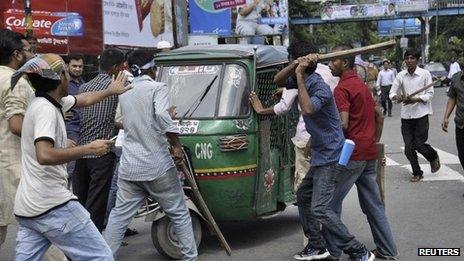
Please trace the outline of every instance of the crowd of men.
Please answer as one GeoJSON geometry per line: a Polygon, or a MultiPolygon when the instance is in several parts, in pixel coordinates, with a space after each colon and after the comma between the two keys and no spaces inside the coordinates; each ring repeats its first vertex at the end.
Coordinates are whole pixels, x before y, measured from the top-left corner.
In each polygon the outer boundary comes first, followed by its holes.
{"type": "MultiPolygon", "coordinates": [[[[153,51],[136,50],[126,55],[118,49],[110,48],[103,51],[99,58],[99,75],[86,83],[82,78],[84,59],[81,55],[68,55],[65,61],[56,54],[35,55],[29,42],[20,34],[3,28],[0,32],[0,244],[4,242],[8,225],[18,222],[16,260],[40,260],[52,244],[71,260],[114,260],[131,221],[147,196],[157,201],[171,220],[185,260],[197,260],[197,251],[189,213],[175,165],[184,158],[178,135],[178,130],[172,119],[169,101],[169,85],[155,81],[156,67],[153,51]],[[121,152],[115,153],[113,139],[119,129],[124,129],[125,141],[121,152]],[[124,71],[131,73],[130,81],[124,71]]],[[[429,72],[418,67],[419,53],[410,49],[403,55],[407,68],[396,75],[389,69],[387,60],[377,82],[381,89],[383,109],[377,105],[368,86],[355,73],[355,57],[333,59],[328,66],[318,63],[317,49],[307,42],[299,41],[288,47],[290,63],[275,76],[275,83],[284,88],[281,101],[271,108],[265,108],[255,93],[250,94],[251,104],[257,113],[280,115],[288,111],[294,101],[298,102],[301,114],[294,139],[296,159],[295,188],[300,219],[306,244],[302,251],[294,255],[295,260],[338,260],[344,252],[352,260],[371,261],[375,258],[397,260],[398,252],[376,181],[377,142],[381,139],[384,115],[391,116],[392,101],[401,104],[401,129],[405,145],[405,154],[412,166],[412,183],[423,179],[423,172],[418,164],[417,151],[429,161],[433,174],[441,168],[438,154],[427,142],[433,87],[414,93],[432,82],[429,72]],[[361,208],[369,223],[376,248],[371,251],[351,234],[341,219],[342,202],[354,184],[357,188],[361,208]],[[337,164],[346,138],[357,144],[348,164],[344,166],[337,164]]],[[[464,164],[464,102],[463,76],[461,71],[452,76],[448,102],[442,126],[444,131],[448,130],[449,117],[456,106],[456,139],[460,161],[464,164]]],[[[332,51],[349,50],[350,46],[337,46],[332,51]]]]}
{"type": "MultiPolygon", "coordinates": [[[[389,60],[383,61],[383,69],[378,76],[377,83],[381,94],[380,101],[381,107],[376,105],[369,87],[360,79],[355,70],[355,57],[331,60],[328,67],[317,63],[317,51],[310,43],[296,42],[288,48],[290,64],[277,74],[274,82],[283,88],[281,101],[270,108],[264,108],[256,93],[251,93],[250,100],[253,107],[258,114],[273,114],[280,115],[288,111],[293,101],[297,99],[301,114],[296,134],[292,140],[295,146],[295,185],[301,223],[306,237],[305,248],[293,257],[297,260],[338,260],[343,252],[350,255],[350,260],[371,260],[375,257],[386,260],[398,260],[398,253],[376,182],[376,144],[381,138],[384,116],[392,117],[392,101],[401,104],[401,129],[405,147],[405,154],[412,167],[411,182],[417,182],[423,179],[423,173],[418,162],[417,152],[421,153],[430,163],[431,173],[436,173],[440,168],[440,161],[437,152],[427,142],[429,125],[428,118],[432,113],[431,102],[434,92],[430,73],[419,67],[420,53],[414,50],[405,51],[404,58],[406,69],[398,73],[392,69],[389,60]],[[369,251],[351,235],[340,219],[343,200],[355,183],[357,188],[360,206],[370,226],[376,249],[369,251]],[[344,167],[337,164],[345,138],[352,140],[356,145],[348,165],[344,167]],[[310,146],[312,153],[305,153],[310,146]]],[[[451,84],[448,94],[449,98],[442,126],[443,130],[447,131],[450,116],[456,105],[456,143],[461,163],[464,167],[463,146],[463,81],[462,71],[458,70],[450,76],[451,84]]],[[[351,49],[347,46],[338,46],[332,51],[341,51],[351,49]]]]}
{"type": "MultiPolygon", "coordinates": [[[[110,48],[103,51],[99,58],[100,73],[87,83],[82,80],[83,56],[70,54],[65,61],[59,56],[54,54],[35,55],[29,43],[23,35],[3,28],[0,32],[1,140],[1,196],[0,243],[4,243],[8,225],[18,222],[18,229],[15,260],[41,260],[52,245],[71,260],[113,260],[127,230],[128,225],[145,198],[149,196],[157,201],[171,220],[185,260],[196,260],[197,252],[189,213],[174,162],[183,159],[182,147],[177,136],[178,130],[169,113],[168,90],[166,85],[153,80],[156,74],[153,51],[134,51],[127,57],[118,49],[110,48]],[[125,127],[125,140],[118,173],[114,171],[116,158],[113,138],[118,132],[115,119],[118,103],[120,104],[122,119],[118,127],[125,127]],[[113,175],[118,175],[117,196],[108,202],[113,175]],[[130,84],[123,70],[129,71],[134,78],[130,84]],[[151,159],[154,154],[158,159],[155,165],[151,159]],[[172,153],[167,148],[171,145],[172,153]],[[144,128],[148,125],[154,128],[144,128]]],[[[170,48],[165,43],[160,49],[170,48]]]]}

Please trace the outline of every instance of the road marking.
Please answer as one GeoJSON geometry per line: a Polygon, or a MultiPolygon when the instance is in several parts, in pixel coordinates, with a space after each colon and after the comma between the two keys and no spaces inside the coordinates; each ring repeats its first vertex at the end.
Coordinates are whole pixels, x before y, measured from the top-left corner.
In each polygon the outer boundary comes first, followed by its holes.
{"type": "MultiPolygon", "coordinates": [[[[442,181],[459,180],[463,182],[464,182],[464,176],[462,175],[458,172],[444,165],[442,165],[439,171],[435,173],[431,173],[430,166],[429,164],[420,164],[420,166],[424,173],[423,175],[424,177],[423,181],[442,181]]],[[[401,167],[408,169],[409,172],[412,172],[411,167],[410,165],[405,165],[401,167]]]]}
{"type": "Polygon", "coordinates": [[[392,159],[388,157],[386,157],[386,166],[399,166],[400,164],[392,159]]]}
{"type": "MultiPolygon", "coordinates": [[[[460,164],[460,162],[458,156],[455,155],[445,151],[435,148],[434,148],[437,152],[439,156],[441,164],[460,164]]],[[[419,158],[426,160],[420,153],[417,153],[419,158]]],[[[401,148],[404,152],[404,147],[402,147],[401,148]]]]}

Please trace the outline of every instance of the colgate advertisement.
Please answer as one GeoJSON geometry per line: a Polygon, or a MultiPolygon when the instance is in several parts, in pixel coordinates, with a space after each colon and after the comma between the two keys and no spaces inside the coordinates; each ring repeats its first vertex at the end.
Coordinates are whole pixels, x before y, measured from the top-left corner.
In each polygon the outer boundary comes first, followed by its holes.
{"type": "MultiPolygon", "coordinates": [[[[97,54],[101,52],[103,45],[102,11],[101,1],[83,0],[50,0],[46,1],[32,1],[32,25],[33,35],[38,38],[39,45],[37,51],[40,53],[51,52],[61,54],[72,53],[93,54],[97,54]]],[[[6,1],[2,0],[0,4],[0,14],[4,14],[1,20],[1,26],[24,34],[26,31],[26,22],[22,0],[10,1],[6,1]]]]}
{"type": "MultiPolygon", "coordinates": [[[[33,21],[32,26],[34,34],[33,35],[37,37],[52,36],[84,36],[84,26],[82,18],[79,13],[61,12],[32,11],[33,21]]],[[[20,32],[24,34],[26,31],[26,21],[23,10],[11,9],[4,13],[6,28],[20,32]]]]}

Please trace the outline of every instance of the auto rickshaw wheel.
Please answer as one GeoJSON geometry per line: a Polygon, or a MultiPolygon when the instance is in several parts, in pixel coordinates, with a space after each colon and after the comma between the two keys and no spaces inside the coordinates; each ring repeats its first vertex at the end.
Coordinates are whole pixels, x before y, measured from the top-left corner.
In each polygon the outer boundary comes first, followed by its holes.
{"type": "MultiPolygon", "coordinates": [[[[151,233],[152,241],[155,247],[160,254],[167,258],[177,260],[182,259],[182,256],[180,248],[180,244],[175,234],[173,226],[171,220],[165,215],[162,219],[152,222],[151,233]]],[[[197,248],[200,245],[202,237],[202,227],[200,219],[196,214],[191,212],[190,215],[192,220],[192,224],[194,236],[197,248]]]]}

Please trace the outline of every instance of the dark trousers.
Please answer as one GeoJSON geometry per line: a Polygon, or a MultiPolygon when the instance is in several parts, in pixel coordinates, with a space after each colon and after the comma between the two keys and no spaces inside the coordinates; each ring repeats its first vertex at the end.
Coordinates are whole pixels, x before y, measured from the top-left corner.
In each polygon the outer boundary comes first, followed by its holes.
{"type": "Polygon", "coordinates": [[[464,169],[464,128],[462,129],[456,127],[456,143],[458,152],[458,156],[461,164],[464,169]]]}
{"type": "Polygon", "coordinates": [[[391,90],[391,85],[387,85],[389,86],[381,86],[381,104],[384,110],[384,114],[386,114],[388,110],[388,114],[391,115],[392,109],[392,102],[390,98],[389,99],[390,88],[391,90]]]}
{"type": "MultiPolygon", "coordinates": [[[[75,167],[76,161],[72,161],[67,164],[68,180],[71,181],[73,172],[75,171],[75,167]]],[[[79,132],[69,131],[67,131],[67,138],[71,140],[72,140],[77,143],[79,139],[79,132]]]]}
{"type": "Polygon", "coordinates": [[[401,122],[402,123],[401,128],[403,138],[405,145],[405,154],[411,165],[414,176],[421,176],[423,173],[418,162],[417,152],[421,153],[429,162],[435,160],[438,156],[437,152],[428,144],[426,142],[428,138],[429,122],[427,114],[426,116],[416,119],[402,119],[401,122]]]}
{"type": "Polygon", "coordinates": [[[105,215],[107,207],[108,197],[112,179],[115,162],[115,154],[111,152],[99,158],[83,159],[76,160],[76,168],[72,183],[73,193],[77,196],[80,203],[88,210],[95,225],[100,232],[103,231],[105,215]]]}

